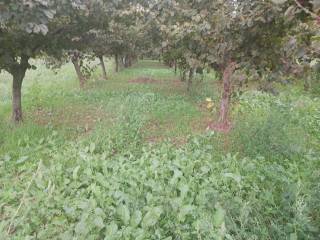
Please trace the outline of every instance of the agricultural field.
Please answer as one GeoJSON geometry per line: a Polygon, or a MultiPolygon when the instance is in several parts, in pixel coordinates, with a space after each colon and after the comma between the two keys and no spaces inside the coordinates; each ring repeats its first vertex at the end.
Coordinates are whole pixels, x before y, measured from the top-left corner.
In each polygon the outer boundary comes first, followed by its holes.
{"type": "Polygon", "coordinates": [[[158,0],[0,0],[0,240],[320,240],[320,0],[172,0],[168,1],[158,0]]]}
{"type": "MultiPolygon", "coordinates": [[[[75,74],[69,64],[55,74],[41,66],[27,75],[24,88],[24,107],[28,113],[23,124],[17,127],[10,124],[10,96],[2,95],[1,115],[0,163],[1,201],[1,235],[9,239],[283,239],[289,236],[293,239],[317,239],[320,226],[319,182],[320,120],[319,98],[301,93],[298,87],[282,90],[280,96],[275,97],[269,94],[253,91],[249,91],[238,99],[232,115],[234,127],[227,135],[212,131],[206,131],[206,126],[215,113],[206,109],[206,98],[211,97],[215,103],[220,96],[215,86],[220,84],[213,74],[208,75],[188,93],[185,86],[177,78],[172,70],[155,61],[144,60],[118,73],[108,72],[109,80],[102,80],[100,71],[96,71],[84,91],[78,90],[75,74]]],[[[1,75],[2,90],[9,88],[10,80],[8,75],[1,75]]],[[[107,69],[113,69],[113,62],[108,60],[107,69]]]]}

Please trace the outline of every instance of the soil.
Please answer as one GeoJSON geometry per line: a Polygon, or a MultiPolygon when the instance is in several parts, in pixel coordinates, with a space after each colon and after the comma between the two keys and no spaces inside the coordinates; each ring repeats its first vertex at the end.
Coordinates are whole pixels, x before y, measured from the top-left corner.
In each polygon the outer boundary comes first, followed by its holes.
{"type": "Polygon", "coordinates": [[[230,132],[232,128],[232,124],[230,122],[226,123],[212,122],[210,122],[207,128],[207,131],[214,130],[212,131],[216,131],[222,133],[228,133],[230,132]]]}
{"type": "Polygon", "coordinates": [[[144,77],[140,77],[129,81],[129,83],[134,84],[160,84],[164,81],[153,79],[154,78],[144,77]]]}

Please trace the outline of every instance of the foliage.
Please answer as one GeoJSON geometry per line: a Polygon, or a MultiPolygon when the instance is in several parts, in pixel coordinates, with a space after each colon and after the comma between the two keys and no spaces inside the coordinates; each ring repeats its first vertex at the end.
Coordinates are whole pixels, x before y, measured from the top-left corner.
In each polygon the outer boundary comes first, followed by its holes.
{"type": "Polygon", "coordinates": [[[11,1],[5,4],[1,3],[0,8],[1,13],[0,24],[0,71],[4,70],[10,73],[13,77],[12,120],[16,122],[22,121],[21,92],[22,83],[27,70],[36,67],[30,65],[29,60],[40,56],[44,54],[55,56],[61,56],[62,50],[66,48],[72,41],[72,30],[75,25],[75,19],[86,15],[82,0],[74,3],[66,1],[35,1],[11,1]]]}
{"type": "Polygon", "coordinates": [[[317,100],[312,100],[311,98],[299,96],[294,97],[283,93],[279,98],[266,93],[255,92],[242,95],[233,117],[237,119],[232,136],[232,147],[246,156],[252,156],[261,155],[274,160],[285,158],[290,159],[295,158],[299,159],[310,149],[318,147],[312,143],[320,136],[318,130],[314,130],[319,128],[317,100]]]}
{"type": "Polygon", "coordinates": [[[189,239],[245,239],[257,237],[261,239],[284,239],[288,236],[299,238],[316,239],[319,228],[319,203],[316,199],[319,191],[318,176],[319,160],[316,154],[311,152],[303,156],[298,160],[272,162],[262,157],[240,159],[235,156],[229,155],[223,157],[217,156],[210,142],[210,136],[191,139],[189,144],[181,149],[164,144],[157,147],[142,147],[139,155],[130,152],[131,145],[127,145],[122,151],[116,154],[103,150],[97,150],[94,142],[84,146],[72,143],[61,145],[54,134],[38,142],[22,141],[19,147],[20,155],[14,156],[9,153],[1,158],[2,204],[1,208],[2,216],[1,226],[2,236],[6,236],[9,224],[12,222],[11,239],[36,236],[42,239],[64,238],[91,239],[174,239],[178,238],[189,239]],[[7,184],[16,173],[20,175],[19,180],[15,180],[15,189],[7,184]],[[26,185],[35,173],[35,178],[25,196],[21,198],[26,189],[26,185]],[[12,219],[21,200],[23,205],[18,214],[12,219]],[[25,154],[37,148],[36,154],[31,156],[25,154]]]}
{"type": "MultiPolygon", "coordinates": [[[[171,1],[149,0],[94,1],[82,0],[71,1],[59,0],[0,1],[0,73],[4,70],[13,76],[12,94],[1,94],[0,131],[0,239],[162,239],[167,240],[190,239],[319,239],[320,227],[320,171],[320,113],[318,93],[320,2],[316,0],[251,0],[235,1],[187,0],[171,1]],[[94,66],[98,57],[107,80],[104,56],[113,57],[117,73],[120,66],[134,66],[116,75],[107,68],[109,81],[99,81],[94,66]],[[133,64],[139,56],[161,57],[168,66],[175,68],[175,73],[152,61],[144,61],[148,68],[133,64]],[[12,120],[19,123],[22,119],[22,93],[28,110],[27,121],[16,127],[8,123],[9,99],[12,99],[12,120]],[[46,58],[46,64],[57,69],[55,78],[41,67],[33,76],[25,73],[40,64],[39,58],[46,58]],[[70,72],[70,59],[73,64],[82,88],[90,76],[94,80],[86,84],[86,91],[74,90],[74,76],[70,72]],[[217,87],[223,88],[219,124],[209,121],[216,110],[218,95],[217,87]],[[287,85],[295,77],[303,78],[305,91],[312,88],[310,93],[295,92],[300,84],[287,85]],[[255,84],[275,95],[259,91],[237,92],[243,86],[256,88],[255,84]],[[188,83],[188,94],[175,75],[179,69],[181,80],[188,83]],[[273,91],[273,81],[281,81],[280,92],[273,91]],[[22,91],[24,78],[34,80],[22,91]],[[229,112],[231,96],[236,108],[229,112]],[[226,134],[217,133],[211,129],[224,130],[226,134]],[[223,85],[218,81],[222,75],[223,85]]],[[[8,90],[8,75],[0,75],[6,79],[0,85],[8,90]]]]}
{"type": "MultiPolygon", "coordinates": [[[[26,86],[26,107],[31,112],[39,108],[33,101],[33,96],[45,96],[40,107],[53,113],[63,109],[64,115],[57,115],[65,121],[73,112],[65,110],[81,105],[82,109],[88,104],[90,109],[97,106],[108,113],[114,121],[110,126],[106,118],[90,132],[67,135],[63,130],[63,122],[56,125],[49,123],[45,126],[27,122],[19,127],[12,128],[1,120],[0,125],[0,232],[3,239],[39,238],[46,239],[243,239],[317,239],[320,231],[319,176],[319,99],[286,89],[279,97],[254,91],[243,94],[233,114],[235,121],[234,130],[227,135],[212,133],[191,134],[186,144],[177,146],[167,142],[150,145],[144,138],[146,124],[152,115],[165,120],[173,116],[178,117],[199,115],[197,106],[190,96],[182,96],[180,90],[167,87],[174,74],[164,68],[151,69],[139,67],[126,70],[110,78],[109,82],[103,81],[90,82],[91,88],[86,91],[75,90],[75,85],[68,86],[75,78],[71,65],[66,65],[53,82],[47,81],[48,70],[42,68],[37,80],[36,74],[27,77],[29,83],[37,81],[38,90],[34,85],[26,86]],[[133,84],[128,88],[128,80],[145,74],[157,80],[167,79],[165,91],[155,84],[133,84]],[[67,73],[69,77],[64,80],[61,74],[67,73]],[[59,90],[60,84],[66,87],[59,90]],[[256,130],[260,133],[253,137],[256,130]]],[[[181,128],[183,120],[173,122],[181,128]]],[[[77,114],[73,124],[77,124],[80,119],[77,114]]]]}

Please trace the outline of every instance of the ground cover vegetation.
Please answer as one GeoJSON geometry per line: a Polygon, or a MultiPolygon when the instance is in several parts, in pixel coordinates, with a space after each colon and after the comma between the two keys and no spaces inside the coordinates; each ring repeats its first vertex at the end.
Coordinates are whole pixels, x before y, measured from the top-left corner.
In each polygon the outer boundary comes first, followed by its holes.
{"type": "Polygon", "coordinates": [[[162,1],[158,0],[78,1],[50,0],[1,0],[0,5],[0,239],[161,239],[165,240],[218,239],[320,239],[320,108],[319,53],[320,2],[316,0],[221,1],[197,0],[162,1]]]}

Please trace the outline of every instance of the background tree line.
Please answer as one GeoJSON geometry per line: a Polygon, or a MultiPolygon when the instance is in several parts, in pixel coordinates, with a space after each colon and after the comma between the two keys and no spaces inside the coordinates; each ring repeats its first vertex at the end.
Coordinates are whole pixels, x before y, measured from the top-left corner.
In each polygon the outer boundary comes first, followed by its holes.
{"type": "Polygon", "coordinates": [[[230,127],[228,115],[233,86],[244,86],[250,79],[259,82],[260,89],[272,91],[272,82],[286,79],[291,76],[305,80],[305,89],[312,87],[310,80],[311,72],[318,69],[319,48],[319,11],[320,1],[282,0],[259,1],[233,0],[224,1],[196,0],[163,1],[157,0],[123,0],[117,1],[95,0],[91,1],[85,0],[70,1],[58,0],[25,1],[13,0],[0,1],[0,69],[8,72],[13,76],[12,95],[12,118],[14,122],[22,121],[21,89],[26,70],[37,68],[30,64],[30,59],[44,58],[50,66],[58,66],[71,60],[79,79],[80,88],[84,87],[91,70],[86,64],[88,60],[98,58],[103,71],[103,78],[108,79],[104,57],[114,57],[117,71],[122,67],[128,67],[141,56],[151,56],[160,58],[169,66],[180,72],[181,80],[187,82],[187,89],[191,88],[194,77],[207,71],[216,71],[222,78],[222,90],[219,122],[210,127],[225,129],[230,127]],[[235,70],[243,77],[233,78],[235,70]]]}

